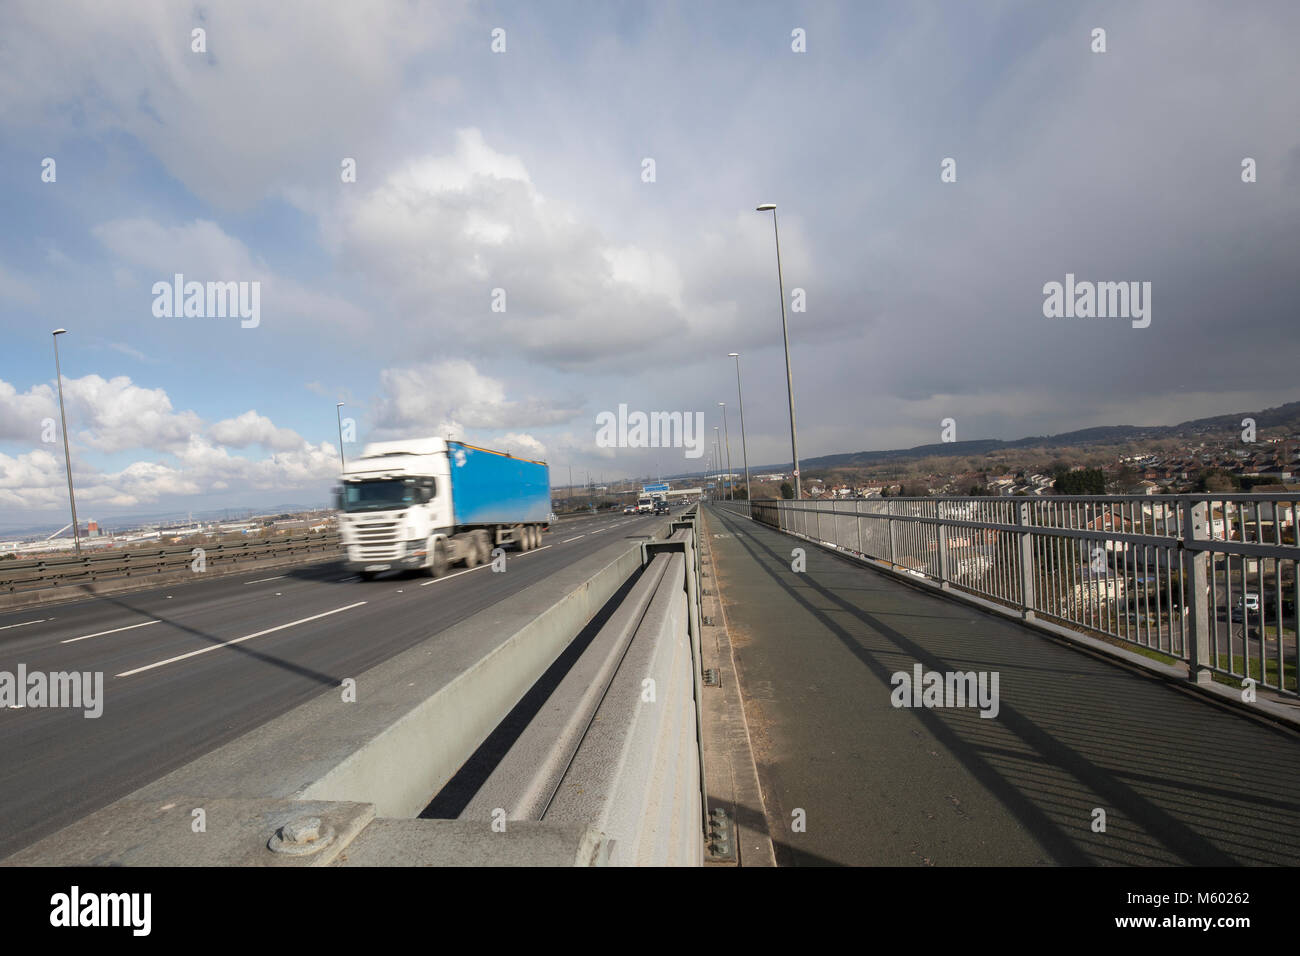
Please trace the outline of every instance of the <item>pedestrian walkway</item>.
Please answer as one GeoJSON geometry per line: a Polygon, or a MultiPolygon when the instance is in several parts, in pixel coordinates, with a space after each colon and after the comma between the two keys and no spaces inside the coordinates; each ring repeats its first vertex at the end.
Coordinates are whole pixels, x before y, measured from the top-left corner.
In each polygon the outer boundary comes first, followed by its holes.
{"type": "Polygon", "coordinates": [[[740,516],[707,508],[706,522],[779,865],[1169,865],[1300,864],[1300,735],[1261,723],[1176,685],[1081,651],[1015,623],[938,596],[740,516]],[[997,716],[982,717],[978,706],[893,706],[902,696],[893,675],[913,673],[983,674],[988,692],[997,675],[997,716]],[[792,571],[794,548],[806,551],[806,571],[792,571]]]}

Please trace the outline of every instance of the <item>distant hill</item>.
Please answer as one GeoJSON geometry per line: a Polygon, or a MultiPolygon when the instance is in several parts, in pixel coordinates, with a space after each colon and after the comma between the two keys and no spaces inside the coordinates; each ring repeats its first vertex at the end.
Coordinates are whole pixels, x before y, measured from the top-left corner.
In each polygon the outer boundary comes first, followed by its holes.
{"type": "MultiPolygon", "coordinates": [[[[928,444],[911,448],[843,453],[804,459],[801,463],[801,472],[848,467],[865,467],[920,458],[981,456],[994,451],[1046,447],[1104,445],[1156,439],[1200,437],[1210,433],[1223,435],[1240,431],[1242,418],[1254,417],[1258,429],[1284,427],[1300,432],[1300,401],[1255,412],[1243,412],[1187,421],[1171,426],[1141,426],[1119,425],[1093,427],[1055,435],[1025,437],[1009,441],[990,439],[928,444]]],[[[782,471],[790,467],[787,462],[750,466],[750,472],[782,471]]]]}

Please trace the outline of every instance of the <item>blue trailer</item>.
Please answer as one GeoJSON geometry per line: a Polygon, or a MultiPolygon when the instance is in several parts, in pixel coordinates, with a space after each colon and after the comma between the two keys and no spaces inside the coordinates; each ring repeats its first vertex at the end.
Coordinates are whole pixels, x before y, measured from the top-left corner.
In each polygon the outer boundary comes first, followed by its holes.
{"type": "Polygon", "coordinates": [[[461,526],[546,522],[550,511],[550,491],[549,470],[544,462],[520,458],[507,454],[454,441],[449,443],[453,514],[456,525],[461,526]]]}

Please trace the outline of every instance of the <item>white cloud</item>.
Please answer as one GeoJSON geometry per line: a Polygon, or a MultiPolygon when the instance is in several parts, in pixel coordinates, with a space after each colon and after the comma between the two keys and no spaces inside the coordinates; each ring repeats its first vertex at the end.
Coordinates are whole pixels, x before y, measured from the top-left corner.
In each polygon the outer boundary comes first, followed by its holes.
{"type": "Polygon", "coordinates": [[[48,385],[36,385],[26,392],[20,394],[11,383],[0,379],[0,441],[9,440],[35,443],[41,439],[43,430],[42,422],[48,418],[58,418],[57,396],[53,387],[48,385]]]}
{"type": "Polygon", "coordinates": [[[452,153],[415,160],[389,175],[378,187],[346,197],[339,211],[322,217],[325,241],[345,264],[357,268],[390,296],[396,310],[421,316],[425,334],[467,335],[562,366],[596,356],[627,356],[643,348],[651,327],[661,334],[684,330],[697,319],[683,303],[683,280],[673,259],[660,251],[611,240],[587,223],[575,208],[541,195],[521,160],[492,150],[478,129],[459,130],[452,153]],[[495,289],[504,289],[506,311],[493,311],[495,289]]]}
{"type": "Polygon", "coordinates": [[[412,62],[437,48],[463,16],[466,2],[357,4],[283,0],[235,0],[198,7],[157,0],[120,4],[72,0],[53,5],[43,0],[11,0],[0,8],[0,36],[22,40],[5,43],[0,63],[0,113],[11,123],[38,124],[51,142],[65,134],[122,131],[140,140],[170,173],[200,197],[221,206],[243,207],[300,182],[305,163],[318,162],[323,175],[337,175],[339,159],[370,147],[385,130],[389,114],[377,104],[398,102],[401,84],[412,62]],[[206,29],[207,53],[191,51],[191,30],[198,25],[206,29]]]}
{"type": "Polygon", "coordinates": [[[417,366],[385,369],[380,374],[381,393],[376,411],[376,426],[384,430],[409,433],[413,429],[424,434],[428,422],[439,420],[462,422],[468,429],[494,429],[555,424],[569,420],[578,412],[574,409],[537,399],[508,400],[504,382],[481,373],[468,360],[454,359],[417,366]]]}
{"type": "MultiPolygon", "coordinates": [[[[281,324],[289,317],[296,326],[308,325],[317,332],[324,321],[344,330],[353,330],[368,320],[364,312],[340,297],[315,291],[312,287],[278,275],[250,252],[243,242],[225,232],[216,222],[200,219],[179,226],[166,226],[149,218],[111,220],[96,226],[90,231],[109,251],[123,261],[151,271],[148,286],[158,281],[171,283],[178,272],[188,281],[256,281],[261,284],[260,295],[261,323],[281,324]]],[[[141,314],[152,315],[152,296],[139,300],[141,314]]]]}
{"type": "Polygon", "coordinates": [[[276,451],[299,450],[304,444],[303,438],[291,429],[276,427],[270,419],[259,414],[253,409],[238,416],[215,423],[209,430],[210,435],[218,444],[238,448],[257,445],[276,451]]]}
{"type": "MultiPolygon", "coordinates": [[[[140,387],[124,376],[108,379],[93,375],[64,381],[74,453],[73,468],[78,502],[90,506],[128,507],[237,488],[242,492],[319,488],[338,473],[338,449],[330,443],[310,444],[291,429],[280,427],[253,409],[206,427],[200,416],[192,410],[175,411],[165,390],[140,387]],[[142,458],[116,470],[105,470],[82,451],[107,453],[150,451],[161,454],[162,458],[142,458]],[[256,459],[232,454],[230,448],[260,445],[273,453],[256,459]]],[[[66,506],[64,463],[57,444],[13,455],[0,454],[0,507],[36,511],[66,506]]],[[[42,384],[20,394],[11,383],[0,380],[0,439],[31,444],[41,441],[42,419],[58,416],[54,388],[42,384]]]]}
{"type": "Polygon", "coordinates": [[[142,448],[169,450],[184,442],[201,427],[201,418],[193,411],[175,411],[166,392],[162,388],[150,389],[134,385],[129,377],[119,376],[106,380],[95,373],[78,379],[64,378],[65,399],[69,407],[70,429],[84,445],[105,453],[142,448]]]}

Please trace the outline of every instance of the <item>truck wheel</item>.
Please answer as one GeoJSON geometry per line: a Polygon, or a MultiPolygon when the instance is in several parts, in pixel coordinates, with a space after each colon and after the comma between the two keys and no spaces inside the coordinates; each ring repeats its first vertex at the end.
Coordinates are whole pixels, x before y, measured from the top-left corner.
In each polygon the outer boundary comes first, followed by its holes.
{"type": "Polygon", "coordinates": [[[480,564],[486,564],[491,560],[492,542],[489,532],[485,531],[479,531],[476,536],[476,542],[478,549],[480,564]]]}
{"type": "Polygon", "coordinates": [[[527,526],[520,526],[517,528],[516,535],[518,550],[522,552],[528,551],[530,547],[530,539],[527,526]]]}
{"type": "Polygon", "coordinates": [[[440,578],[446,574],[448,566],[448,560],[445,544],[441,539],[430,545],[430,558],[427,570],[431,577],[440,578]]]}
{"type": "Polygon", "coordinates": [[[461,548],[464,552],[464,564],[467,569],[477,567],[481,562],[481,554],[479,538],[476,532],[468,535],[460,542],[461,548]]]}
{"type": "Polygon", "coordinates": [[[540,544],[540,536],[536,526],[529,526],[528,530],[529,534],[530,549],[536,549],[540,544]]]}

